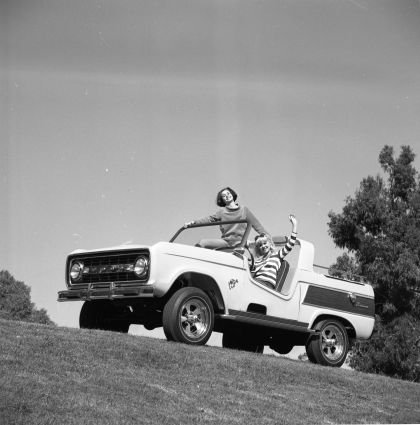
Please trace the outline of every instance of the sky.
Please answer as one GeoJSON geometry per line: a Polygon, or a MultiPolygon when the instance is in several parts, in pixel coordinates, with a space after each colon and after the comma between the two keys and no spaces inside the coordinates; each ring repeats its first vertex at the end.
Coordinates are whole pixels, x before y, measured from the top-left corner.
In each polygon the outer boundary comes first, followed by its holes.
{"type": "Polygon", "coordinates": [[[239,193],[238,202],[249,207],[271,234],[282,235],[289,233],[288,213],[294,213],[299,221],[298,236],[315,244],[315,263],[330,266],[340,253],[328,234],[328,212],[341,212],[347,197],[354,194],[364,176],[380,174],[378,155],[384,144],[392,145],[398,155],[401,145],[410,145],[416,154],[415,167],[420,171],[420,1],[413,0],[158,0],[153,2],[140,0],[0,0],[0,267],[31,287],[31,297],[37,308],[45,308],[53,321],[62,326],[77,326],[81,303],[57,303],[57,291],[65,289],[64,272],[66,256],[76,248],[93,249],[126,243],[149,244],[169,239],[184,222],[216,212],[215,195],[221,187],[230,186],[239,193]]]}

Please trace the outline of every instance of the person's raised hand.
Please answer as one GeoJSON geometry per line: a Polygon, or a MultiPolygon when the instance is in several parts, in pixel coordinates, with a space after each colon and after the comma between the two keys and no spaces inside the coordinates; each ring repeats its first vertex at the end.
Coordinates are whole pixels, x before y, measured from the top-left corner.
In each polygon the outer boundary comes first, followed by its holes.
{"type": "Polygon", "coordinates": [[[292,224],[294,229],[297,227],[297,221],[296,217],[292,214],[289,215],[289,220],[290,220],[292,224]]]}

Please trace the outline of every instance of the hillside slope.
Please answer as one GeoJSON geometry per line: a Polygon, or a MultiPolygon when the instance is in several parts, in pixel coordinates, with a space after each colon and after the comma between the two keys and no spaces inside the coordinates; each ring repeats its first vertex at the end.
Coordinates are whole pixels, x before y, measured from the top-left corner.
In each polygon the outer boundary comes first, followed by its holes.
{"type": "Polygon", "coordinates": [[[0,416],[2,425],[17,424],[137,424],[194,424],[201,423],[225,424],[338,423],[420,423],[420,386],[414,383],[346,370],[328,368],[278,357],[233,351],[216,347],[194,347],[150,338],[99,331],[80,330],[0,320],[0,416]]]}

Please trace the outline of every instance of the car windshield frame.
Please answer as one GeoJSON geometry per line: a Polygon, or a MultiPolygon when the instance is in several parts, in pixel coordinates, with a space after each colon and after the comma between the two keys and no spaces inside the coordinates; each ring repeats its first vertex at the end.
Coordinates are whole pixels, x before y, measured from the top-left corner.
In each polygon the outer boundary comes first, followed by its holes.
{"type": "Polygon", "coordinates": [[[246,229],[242,237],[240,244],[235,246],[235,248],[240,247],[244,247],[248,239],[249,234],[251,230],[252,226],[249,221],[245,219],[241,219],[241,220],[219,221],[212,222],[208,223],[198,224],[192,224],[187,227],[183,226],[175,233],[169,241],[170,243],[174,243],[177,237],[185,230],[193,228],[213,226],[219,226],[227,224],[247,223],[246,229]]]}

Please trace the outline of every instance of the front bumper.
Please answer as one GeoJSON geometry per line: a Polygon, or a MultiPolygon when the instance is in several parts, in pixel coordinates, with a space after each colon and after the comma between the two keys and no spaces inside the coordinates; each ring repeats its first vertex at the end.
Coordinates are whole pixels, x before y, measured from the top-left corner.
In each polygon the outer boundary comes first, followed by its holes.
{"type": "Polygon", "coordinates": [[[75,288],[58,292],[58,302],[69,301],[81,301],[103,299],[115,299],[138,298],[150,298],[154,296],[154,287],[153,285],[129,287],[123,287],[125,288],[117,287],[112,283],[102,287],[94,287],[90,285],[86,288],[75,288]]]}

